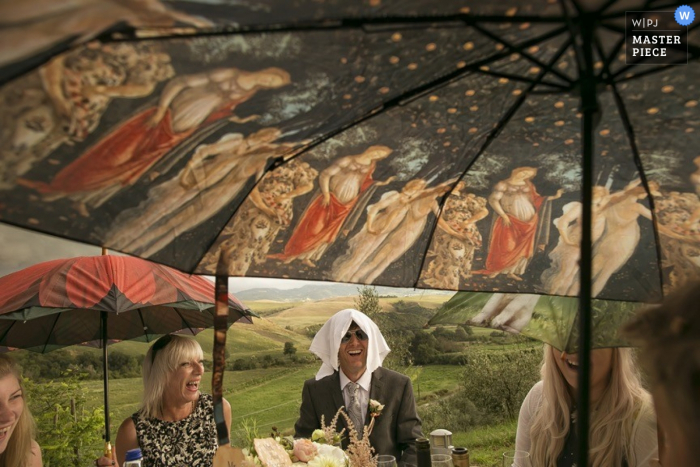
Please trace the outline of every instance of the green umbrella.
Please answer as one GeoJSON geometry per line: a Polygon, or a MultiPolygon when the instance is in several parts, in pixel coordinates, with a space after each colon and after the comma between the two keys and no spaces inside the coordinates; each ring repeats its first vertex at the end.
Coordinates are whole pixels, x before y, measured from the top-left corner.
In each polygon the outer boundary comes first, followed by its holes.
{"type": "MultiPolygon", "coordinates": [[[[560,350],[570,352],[576,351],[578,343],[578,319],[579,302],[577,298],[528,294],[513,294],[466,292],[459,292],[440,308],[435,316],[429,321],[428,326],[466,324],[503,330],[536,339],[549,344],[560,350]]],[[[601,300],[592,300],[592,335],[591,348],[624,346],[628,343],[618,335],[618,330],[642,305],[630,302],[601,300]]]]}

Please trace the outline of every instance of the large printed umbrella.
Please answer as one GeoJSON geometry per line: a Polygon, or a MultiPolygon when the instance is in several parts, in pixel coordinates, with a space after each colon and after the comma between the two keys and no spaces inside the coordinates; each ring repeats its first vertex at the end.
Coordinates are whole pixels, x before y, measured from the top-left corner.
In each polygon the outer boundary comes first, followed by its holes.
{"type": "MultiPolygon", "coordinates": [[[[34,34],[7,63],[13,73],[31,70],[1,86],[0,219],[8,223],[120,250],[191,272],[238,276],[278,277],[491,292],[536,293],[582,297],[581,376],[586,381],[590,298],[651,302],[698,272],[700,232],[698,191],[700,134],[696,83],[700,70],[697,19],[674,17],[675,6],[662,1],[543,0],[492,2],[474,0],[242,1],[151,1],[138,4],[92,0],[70,4],[75,33],[54,27],[58,9],[30,8],[44,0],[27,0],[13,32],[34,34]],[[632,56],[650,32],[637,32],[641,19],[657,19],[656,28],[680,40],[664,47],[675,67],[652,57],[632,56]],[[132,25],[100,35],[109,17],[132,25]],[[55,50],[65,50],[39,68],[29,68],[55,50]],[[101,40],[82,44],[79,40],[99,35],[101,40]]],[[[585,392],[580,405],[583,431],[587,429],[585,392]]]]}
{"type": "MultiPolygon", "coordinates": [[[[39,352],[45,352],[67,346],[79,344],[97,345],[103,347],[103,358],[106,441],[110,441],[107,360],[107,343],[131,339],[149,342],[164,334],[175,332],[194,335],[203,329],[214,326],[214,284],[205,278],[187,275],[167,267],[136,258],[121,256],[104,255],[92,257],[79,257],[40,263],[0,278],[0,345],[6,350],[19,348],[39,352]]],[[[252,312],[234,297],[229,295],[227,325],[239,321],[251,323],[252,312]]]]}

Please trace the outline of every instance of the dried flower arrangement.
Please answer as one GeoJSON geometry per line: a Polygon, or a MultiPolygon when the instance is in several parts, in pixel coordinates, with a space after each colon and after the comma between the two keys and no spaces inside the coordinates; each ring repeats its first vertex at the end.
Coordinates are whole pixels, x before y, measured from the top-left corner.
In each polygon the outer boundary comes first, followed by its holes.
{"type": "Polygon", "coordinates": [[[358,433],[354,425],[342,407],[338,412],[344,419],[348,427],[349,443],[345,452],[348,458],[350,467],[377,467],[377,457],[374,450],[369,441],[369,437],[371,433],[370,426],[363,426],[363,437],[359,438],[358,433]]]}

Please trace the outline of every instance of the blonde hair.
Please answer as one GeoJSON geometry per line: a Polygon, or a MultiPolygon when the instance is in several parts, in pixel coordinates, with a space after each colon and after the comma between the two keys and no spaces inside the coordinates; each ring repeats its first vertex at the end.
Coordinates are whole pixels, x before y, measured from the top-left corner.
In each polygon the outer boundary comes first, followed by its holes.
{"type": "Polygon", "coordinates": [[[291,77],[290,73],[283,69],[276,67],[271,67],[252,72],[247,72],[248,74],[257,76],[262,75],[272,75],[280,78],[282,82],[280,85],[266,86],[258,85],[258,87],[269,88],[274,88],[281,87],[290,83],[291,83],[291,77]]]}
{"type": "Polygon", "coordinates": [[[534,172],[533,176],[528,178],[533,178],[536,174],[538,171],[538,169],[534,167],[526,166],[522,166],[524,167],[519,167],[512,170],[510,178],[511,178],[521,173],[521,172],[528,171],[534,172]]]}
{"type": "Polygon", "coordinates": [[[157,340],[149,349],[145,357],[143,365],[143,376],[144,392],[142,405],[140,412],[147,418],[158,418],[162,416],[163,408],[163,397],[171,374],[176,371],[181,363],[196,358],[200,359],[204,356],[201,347],[197,341],[191,338],[175,335],[165,335],[157,340]]]}
{"type": "Polygon", "coordinates": [[[22,391],[22,396],[24,401],[24,407],[20,416],[17,424],[8,442],[7,447],[4,453],[0,454],[0,467],[24,467],[29,465],[30,457],[33,454],[32,449],[32,443],[35,438],[35,423],[28,406],[26,403],[26,394],[23,386],[19,368],[11,357],[0,353],[0,379],[10,375],[16,378],[22,391]]]}
{"type": "MultiPolygon", "coordinates": [[[[637,428],[636,422],[644,417],[652,408],[650,395],[643,389],[639,375],[635,367],[631,349],[623,348],[613,348],[611,373],[608,385],[590,416],[589,453],[589,467],[603,467],[621,465],[623,456],[631,467],[637,465],[631,441],[637,428]]],[[[544,360],[541,370],[543,385],[543,398],[531,428],[530,434],[532,442],[530,452],[534,465],[544,467],[556,467],[556,462],[562,451],[571,426],[571,410],[574,405],[574,399],[567,383],[555,361],[552,346],[544,345],[544,360]]]]}
{"type": "Polygon", "coordinates": [[[662,390],[654,395],[666,398],[669,416],[683,431],[688,442],[685,447],[693,451],[695,457],[700,457],[700,446],[691,440],[700,440],[700,316],[697,311],[700,301],[700,281],[691,281],[671,295],[660,306],[649,308],[641,312],[623,328],[623,335],[640,346],[640,360],[651,381],[652,387],[662,390]]]}

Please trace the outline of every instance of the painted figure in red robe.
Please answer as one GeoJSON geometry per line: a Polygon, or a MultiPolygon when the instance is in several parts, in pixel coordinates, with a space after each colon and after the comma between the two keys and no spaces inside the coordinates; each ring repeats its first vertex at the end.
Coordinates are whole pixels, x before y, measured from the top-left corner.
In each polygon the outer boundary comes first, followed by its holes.
{"type": "Polygon", "coordinates": [[[545,197],[538,194],[531,180],[537,175],[537,169],[532,167],[520,167],[513,170],[510,177],[497,183],[488,199],[490,205],[498,216],[493,226],[485,270],[480,272],[486,274],[493,278],[500,274],[505,274],[511,279],[520,281],[529,261],[534,254],[535,240],[539,220],[538,212],[544,201],[558,199],[564,191],[560,189],[555,196],[545,197]]]}
{"type": "Polygon", "coordinates": [[[370,147],[360,154],[343,157],[334,162],[319,175],[320,192],[307,207],[285,247],[284,253],[269,256],[289,263],[297,258],[310,267],[315,267],[314,261],[318,261],[329,245],[333,243],[347,218],[352,211],[361,195],[372,185],[383,186],[393,181],[395,177],[391,177],[385,181],[376,183],[372,177],[377,161],[387,157],[394,151],[386,146],[376,145],[370,147]]]}
{"type": "Polygon", "coordinates": [[[19,183],[36,189],[44,194],[47,201],[69,196],[77,202],[76,208],[83,214],[87,216],[87,207],[98,207],[127,185],[132,185],[166,154],[201,128],[224,119],[240,122],[247,121],[231,115],[235,107],[253,97],[259,90],[278,88],[290,83],[290,75],[280,68],[269,68],[252,72],[231,68],[223,68],[197,74],[181,76],[172,79],[164,88],[157,106],[145,110],[132,117],[98,142],[77,159],[62,169],[49,184],[22,179],[19,183]]]}

